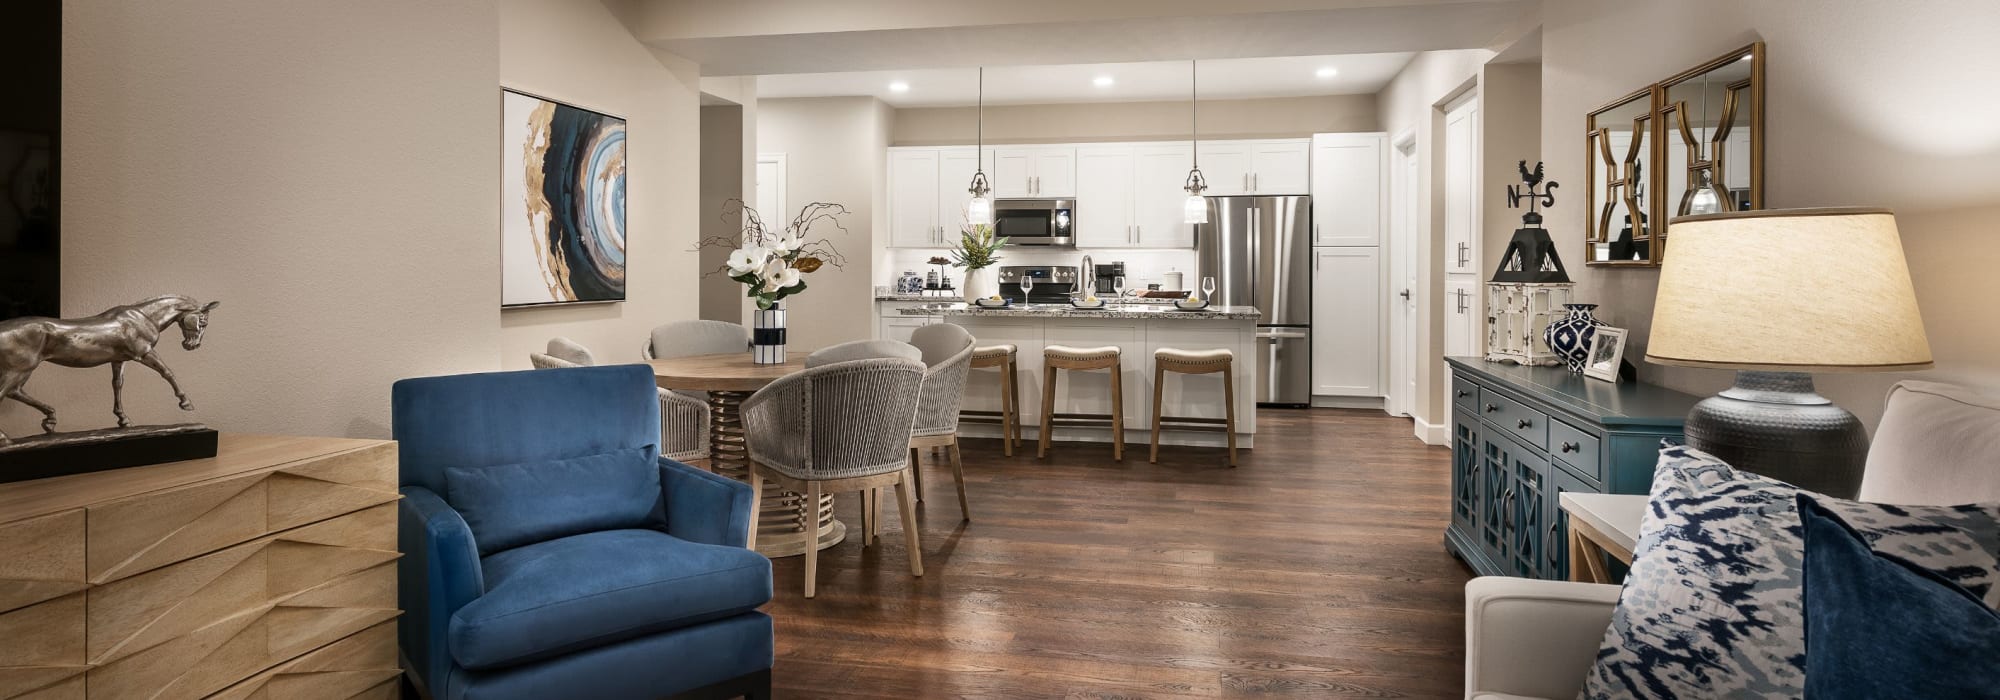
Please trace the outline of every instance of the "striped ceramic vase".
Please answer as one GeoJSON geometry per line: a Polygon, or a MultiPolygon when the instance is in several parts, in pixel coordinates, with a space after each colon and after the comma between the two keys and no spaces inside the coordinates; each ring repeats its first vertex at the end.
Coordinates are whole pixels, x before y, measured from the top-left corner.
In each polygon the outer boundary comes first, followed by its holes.
{"type": "Polygon", "coordinates": [[[780,364],[786,361],[786,314],[782,302],[777,302],[769,309],[754,310],[753,333],[751,347],[754,364],[780,364]]]}

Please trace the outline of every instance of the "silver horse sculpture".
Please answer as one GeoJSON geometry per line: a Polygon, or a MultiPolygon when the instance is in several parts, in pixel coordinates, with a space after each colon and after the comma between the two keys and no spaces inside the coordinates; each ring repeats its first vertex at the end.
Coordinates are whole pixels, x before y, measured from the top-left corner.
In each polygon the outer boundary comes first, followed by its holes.
{"type": "MultiPolygon", "coordinates": [[[[164,295],[135,304],[117,306],[95,316],[73,319],[22,317],[0,322],[0,401],[11,398],[44,413],[43,428],[46,433],[55,433],[55,408],[26,394],[21,390],[33,371],[44,362],[81,369],[111,363],[114,394],[113,410],[120,428],[129,426],[121,404],[125,362],[136,361],[156,371],[168,382],[184,411],[194,408],[169,369],[153,351],[162,334],[177,323],[182,329],[182,348],[191,351],[200,347],[208,315],[220,302],[201,303],[183,295],[164,295]]],[[[0,431],[0,445],[11,439],[0,431]]]]}

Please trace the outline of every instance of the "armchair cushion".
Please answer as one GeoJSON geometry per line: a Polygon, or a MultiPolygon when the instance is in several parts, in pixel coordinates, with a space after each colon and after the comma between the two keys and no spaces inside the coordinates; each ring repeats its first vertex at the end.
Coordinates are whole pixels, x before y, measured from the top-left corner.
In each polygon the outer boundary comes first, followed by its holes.
{"type": "Polygon", "coordinates": [[[650,448],[629,448],[588,456],[495,466],[446,468],[446,499],[462,516],[473,533],[482,555],[571,535],[594,531],[647,526],[661,498],[660,476],[650,448]]]}
{"type": "Polygon", "coordinates": [[[450,622],[450,652],[460,666],[475,670],[496,668],[551,657],[748,612],[769,601],[772,594],[770,563],[764,556],[743,548],[693,543],[648,528],[595,532],[521,546],[483,558],[487,593],[460,609],[450,622]]]}
{"type": "Polygon", "coordinates": [[[1620,588],[1614,585],[1489,576],[1472,579],[1466,586],[1467,640],[1466,690],[1473,698],[1576,698],[1616,606],[1620,588]]]}

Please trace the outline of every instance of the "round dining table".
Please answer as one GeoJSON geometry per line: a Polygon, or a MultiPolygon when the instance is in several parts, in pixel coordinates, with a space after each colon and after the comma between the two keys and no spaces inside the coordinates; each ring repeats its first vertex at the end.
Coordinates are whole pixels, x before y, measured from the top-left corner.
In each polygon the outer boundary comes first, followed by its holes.
{"type": "MultiPolygon", "coordinates": [[[[783,363],[757,364],[748,352],[689,356],[648,361],[662,389],[706,392],[710,417],[710,471],[747,482],[749,458],[740,409],[741,402],[757,390],[784,376],[803,370],[806,353],[793,351],[783,363]]],[[[823,495],[818,504],[807,504],[805,495],[769,487],[758,505],[756,551],[769,557],[802,556],[810,542],[821,550],[843,541],[847,527],[833,516],[833,496],[823,495]]]]}

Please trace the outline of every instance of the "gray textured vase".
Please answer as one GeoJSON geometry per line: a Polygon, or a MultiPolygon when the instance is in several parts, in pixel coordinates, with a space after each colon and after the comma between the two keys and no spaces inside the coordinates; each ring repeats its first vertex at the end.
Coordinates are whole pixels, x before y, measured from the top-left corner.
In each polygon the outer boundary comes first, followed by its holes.
{"type": "Polygon", "coordinates": [[[1555,354],[1561,358],[1570,372],[1581,373],[1587,364],[1591,343],[1598,327],[1608,325],[1594,318],[1593,312],[1597,304],[1564,304],[1567,311],[1562,317],[1554,321],[1544,330],[1543,339],[1555,354]]]}

